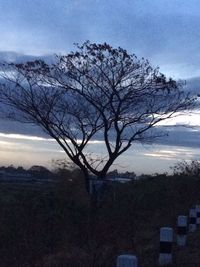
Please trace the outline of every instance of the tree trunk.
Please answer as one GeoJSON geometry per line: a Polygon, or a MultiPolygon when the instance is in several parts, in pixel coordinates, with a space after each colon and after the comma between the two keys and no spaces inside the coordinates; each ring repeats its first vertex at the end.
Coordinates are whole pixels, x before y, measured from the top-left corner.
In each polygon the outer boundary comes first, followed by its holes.
{"type": "MultiPolygon", "coordinates": [[[[90,201],[90,205],[91,211],[92,209],[94,214],[96,209],[97,210],[100,206],[103,200],[104,196],[104,188],[105,190],[103,183],[102,186],[98,187],[98,185],[95,185],[95,179],[91,179],[91,178],[87,169],[88,168],[82,167],[84,168],[81,168],[83,172],[85,181],[85,187],[87,192],[89,196],[90,201]]],[[[96,177],[99,182],[101,180],[104,181],[104,179],[97,177],[96,177]]],[[[100,177],[104,177],[106,176],[102,176],[100,177]]]]}

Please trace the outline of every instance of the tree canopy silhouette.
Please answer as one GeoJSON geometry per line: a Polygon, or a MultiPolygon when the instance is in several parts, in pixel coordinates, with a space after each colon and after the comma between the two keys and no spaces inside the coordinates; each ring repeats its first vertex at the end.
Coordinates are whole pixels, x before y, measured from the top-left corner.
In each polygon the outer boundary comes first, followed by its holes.
{"type": "Polygon", "coordinates": [[[115,49],[106,43],[102,44],[95,44],[88,41],[81,45],[77,45],[77,51],[64,55],[56,56],[54,64],[48,64],[41,60],[37,60],[20,64],[8,63],[1,64],[1,74],[5,80],[1,85],[0,94],[1,102],[7,105],[9,116],[14,119],[24,122],[34,123],[38,125],[60,145],[72,162],[81,168],[85,176],[87,189],[89,192],[89,172],[98,177],[104,179],[110,167],[117,158],[128,149],[136,141],[141,141],[151,140],[157,136],[155,132],[150,130],[158,123],[171,117],[178,111],[184,110],[192,104],[192,100],[184,93],[180,84],[171,79],[167,79],[157,68],[153,68],[149,62],[143,59],[139,60],[135,55],[131,55],[125,50],[119,47],[115,49]],[[86,148],[89,142],[102,139],[107,155],[100,158],[87,152],[86,148]]]}

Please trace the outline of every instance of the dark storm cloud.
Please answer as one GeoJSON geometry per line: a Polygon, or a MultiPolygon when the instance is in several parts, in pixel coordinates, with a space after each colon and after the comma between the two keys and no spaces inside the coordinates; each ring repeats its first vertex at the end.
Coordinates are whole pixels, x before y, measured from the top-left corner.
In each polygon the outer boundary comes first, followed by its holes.
{"type": "Polygon", "coordinates": [[[163,127],[158,127],[161,128],[156,130],[162,131],[163,135],[164,136],[156,139],[155,139],[153,143],[156,144],[169,146],[186,147],[195,148],[200,147],[200,127],[190,127],[190,128],[179,126],[173,127],[175,126],[167,126],[163,127]]]}
{"type": "MultiPolygon", "coordinates": [[[[146,144],[154,144],[166,146],[182,147],[195,148],[200,147],[200,127],[196,127],[190,128],[179,126],[173,127],[175,126],[161,126],[163,127],[158,127],[154,128],[154,133],[160,134],[161,137],[152,140],[152,142],[146,144]]],[[[45,138],[49,138],[49,136],[42,131],[42,129],[38,126],[31,124],[26,124],[8,120],[0,119],[0,133],[11,134],[19,134],[23,135],[40,137],[45,138]]],[[[95,137],[100,141],[101,139],[102,141],[102,136],[100,134],[95,137]]],[[[144,144],[146,143],[145,141],[144,144]]]]}
{"type": "Polygon", "coordinates": [[[7,120],[0,118],[0,133],[11,134],[18,134],[30,136],[34,136],[47,138],[47,137],[49,138],[41,129],[40,127],[32,124],[26,124],[10,120],[7,120]]]}

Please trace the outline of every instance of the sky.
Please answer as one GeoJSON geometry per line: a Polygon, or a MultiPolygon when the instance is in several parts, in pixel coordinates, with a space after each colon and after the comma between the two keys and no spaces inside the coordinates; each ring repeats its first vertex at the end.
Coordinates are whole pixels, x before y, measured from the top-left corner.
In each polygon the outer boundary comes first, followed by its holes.
{"type": "Polygon", "coordinates": [[[45,54],[68,52],[73,49],[73,43],[81,43],[87,40],[101,43],[105,41],[114,46],[120,46],[135,54],[140,57],[144,57],[150,60],[154,64],[160,66],[164,73],[177,77],[184,78],[189,78],[199,76],[199,65],[200,57],[199,53],[200,35],[200,2],[197,0],[151,0],[117,0],[113,1],[109,0],[36,0],[22,0],[18,1],[14,0],[0,0],[0,23],[1,39],[0,50],[5,51],[13,51],[21,53],[38,55],[45,54]]]}
{"type": "MultiPolygon", "coordinates": [[[[0,31],[1,35],[0,50],[0,58],[11,60],[18,58],[23,58],[23,55],[38,56],[67,53],[74,49],[73,43],[82,43],[87,40],[98,43],[106,42],[115,47],[121,46],[131,53],[136,54],[139,58],[143,57],[149,60],[155,67],[159,66],[162,73],[174,78],[187,80],[187,87],[196,92],[200,92],[198,88],[200,80],[200,0],[194,0],[114,0],[17,0],[0,0],[0,31]]],[[[118,161],[117,165],[139,172],[153,172],[166,171],[178,160],[200,158],[199,145],[199,127],[187,128],[171,127],[169,139],[163,139],[150,146],[146,145],[141,147],[137,144],[118,161]],[[126,167],[127,159],[130,164],[126,167]]],[[[38,136],[38,131],[23,125],[7,122],[2,122],[0,126],[0,163],[6,163],[31,165],[33,162],[39,164],[50,165],[51,158],[64,157],[63,153],[59,147],[51,140],[26,139],[27,135],[38,136]]],[[[172,123],[179,124],[183,122],[197,126],[200,116],[194,114],[172,123]]],[[[100,143],[93,146],[100,153],[100,143]]]]}

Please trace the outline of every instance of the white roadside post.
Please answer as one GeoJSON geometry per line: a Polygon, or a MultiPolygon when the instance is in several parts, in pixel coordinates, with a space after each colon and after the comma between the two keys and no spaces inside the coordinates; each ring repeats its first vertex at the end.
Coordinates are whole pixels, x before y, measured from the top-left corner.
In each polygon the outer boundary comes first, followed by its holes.
{"type": "Polygon", "coordinates": [[[177,245],[180,246],[184,246],[186,245],[187,235],[187,216],[181,215],[179,217],[178,215],[177,224],[177,245]]]}
{"type": "Polygon", "coordinates": [[[190,208],[189,215],[189,232],[193,232],[196,231],[197,227],[196,222],[196,218],[197,220],[196,216],[197,212],[196,214],[196,208],[192,208],[191,210],[190,208]]]}
{"type": "Polygon", "coordinates": [[[160,246],[159,261],[159,265],[165,265],[172,264],[172,252],[173,234],[173,229],[170,227],[163,227],[161,228],[160,229],[160,246]]]}
{"type": "Polygon", "coordinates": [[[200,225],[200,205],[196,205],[196,210],[197,222],[196,220],[197,225],[200,225]]]}
{"type": "Polygon", "coordinates": [[[131,254],[127,255],[125,254],[123,255],[119,255],[117,258],[117,267],[138,267],[138,261],[136,256],[134,255],[129,255],[131,254]]]}

